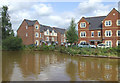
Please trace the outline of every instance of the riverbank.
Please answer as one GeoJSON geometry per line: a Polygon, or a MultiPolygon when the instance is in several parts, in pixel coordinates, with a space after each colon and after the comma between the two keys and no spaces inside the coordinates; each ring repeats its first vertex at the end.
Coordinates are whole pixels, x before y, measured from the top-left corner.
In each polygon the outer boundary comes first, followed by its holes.
{"type": "Polygon", "coordinates": [[[24,49],[22,50],[29,51],[59,51],[60,53],[64,53],[72,56],[76,56],[87,57],[92,57],[105,58],[120,59],[120,55],[119,57],[120,53],[120,47],[110,48],[86,48],[72,47],[67,47],[67,48],[63,46],[51,46],[53,45],[49,46],[44,45],[39,47],[31,46],[24,47],[24,49]]]}

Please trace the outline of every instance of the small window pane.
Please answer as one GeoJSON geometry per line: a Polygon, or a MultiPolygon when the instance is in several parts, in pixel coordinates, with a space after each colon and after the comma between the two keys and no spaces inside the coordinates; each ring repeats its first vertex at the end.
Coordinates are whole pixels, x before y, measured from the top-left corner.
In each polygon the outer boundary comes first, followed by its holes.
{"type": "Polygon", "coordinates": [[[120,36],[120,31],[118,31],[118,36],[120,36]]]}

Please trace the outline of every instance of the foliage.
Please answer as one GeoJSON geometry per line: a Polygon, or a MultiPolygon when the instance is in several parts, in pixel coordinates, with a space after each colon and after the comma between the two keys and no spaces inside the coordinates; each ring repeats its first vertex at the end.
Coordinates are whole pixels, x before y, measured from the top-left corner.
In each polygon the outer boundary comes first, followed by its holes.
{"type": "Polygon", "coordinates": [[[78,38],[77,31],[75,28],[76,28],[76,25],[74,19],[72,19],[69,27],[67,31],[66,38],[67,36],[68,43],[72,43],[70,44],[77,42],[78,38]]]}
{"type": "Polygon", "coordinates": [[[60,52],[65,53],[72,55],[77,55],[75,54],[83,55],[87,55],[92,56],[90,55],[99,56],[108,56],[106,57],[111,56],[115,56],[115,57],[119,56],[120,52],[120,47],[108,48],[95,48],[97,49],[93,48],[86,48],[72,47],[74,48],[68,47],[69,48],[62,47],[60,50],[60,52]]]}
{"type": "Polygon", "coordinates": [[[11,22],[10,21],[10,17],[8,13],[8,7],[7,6],[3,6],[2,9],[2,14],[1,12],[2,18],[2,39],[4,39],[11,35],[14,35],[13,31],[11,26],[12,26],[11,22]]]}
{"type": "Polygon", "coordinates": [[[3,50],[21,50],[22,48],[22,39],[17,37],[11,36],[8,37],[2,41],[4,43],[2,44],[3,50]]]}

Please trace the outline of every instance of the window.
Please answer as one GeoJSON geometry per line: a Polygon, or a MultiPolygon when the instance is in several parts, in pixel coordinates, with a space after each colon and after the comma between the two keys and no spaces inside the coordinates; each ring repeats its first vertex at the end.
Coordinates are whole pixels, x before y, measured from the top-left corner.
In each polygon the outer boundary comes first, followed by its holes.
{"type": "Polygon", "coordinates": [[[26,26],[26,29],[28,29],[28,26],[26,26]]]}
{"type": "Polygon", "coordinates": [[[54,32],[52,32],[52,35],[54,35],[54,32]]]}
{"type": "Polygon", "coordinates": [[[111,26],[112,24],[111,20],[107,21],[105,21],[105,26],[111,26]]]}
{"type": "Polygon", "coordinates": [[[91,37],[94,37],[94,31],[91,32],[91,37]]]}
{"type": "Polygon", "coordinates": [[[37,45],[39,45],[39,41],[37,39],[35,42],[35,45],[39,46],[37,45]]]}
{"type": "Polygon", "coordinates": [[[28,36],[27,32],[26,34],[26,38],[28,36]]]}
{"type": "Polygon", "coordinates": [[[47,30],[47,34],[48,36],[48,32],[47,30]]]}
{"type": "Polygon", "coordinates": [[[34,27],[37,29],[39,29],[39,26],[37,25],[34,27]]]}
{"type": "Polygon", "coordinates": [[[120,30],[117,31],[117,36],[120,36],[120,30]]]}
{"type": "Polygon", "coordinates": [[[40,39],[41,37],[41,32],[40,34],[40,39]]]}
{"type": "Polygon", "coordinates": [[[81,32],[80,35],[80,37],[86,37],[86,32],[81,32]]]}
{"type": "Polygon", "coordinates": [[[54,37],[52,37],[52,41],[54,41],[54,37]]]}
{"type": "Polygon", "coordinates": [[[107,46],[113,47],[112,46],[112,41],[105,41],[107,46]]]}
{"type": "Polygon", "coordinates": [[[101,35],[101,32],[99,30],[98,32],[98,37],[102,36],[101,35]]]}
{"type": "Polygon", "coordinates": [[[39,33],[36,32],[35,35],[35,37],[39,37],[39,33]]]}
{"type": "Polygon", "coordinates": [[[107,30],[106,32],[105,30],[105,36],[107,37],[111,37],[112,35],[112,31],[111,30],[107,30]]]}
{"type": "Polygon", "coordinates": [[[63,42],[63,39],[61,37],[61,42],[63,42]]]}
{"type": "Polygon", "coordinates": [[[80,25],[81,28],[85,28],[86,27],[86,23],[85,22],[81,22],[80,25]]]}
{"type": "Polygon", "coordinates": [[[64,42],[66,42],[66,39],[64,39],[64,42]]]}
{"type": "Polygon", "coordinates": [[[47,41],[49,41],[49,37],[47,37],[47,41]]]}
{"type": "Polygon", "coordinates": [[[64,36],[65,38],[65,33],[64,36]]]}
{"type": "Polygon", "coordinates": [[[120,40],[117,41],[117,46],[120,46],[120,40]]]}
{"type": "Polygon", "coordinates": [[[117,25],[120,26],[120,19],[118,20],[117,21],[117,25]]]}

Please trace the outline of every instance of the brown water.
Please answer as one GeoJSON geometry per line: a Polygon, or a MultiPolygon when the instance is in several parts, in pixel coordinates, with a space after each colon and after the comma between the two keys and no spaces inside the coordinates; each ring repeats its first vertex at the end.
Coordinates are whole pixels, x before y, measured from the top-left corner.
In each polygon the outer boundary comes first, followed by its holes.
{"type": "Polygon", "coordinates": [[[15,52],[9,51],[10,52],[4,51],[2,55],[2,76],[3,81],[47,81],[80,81],[87,80],[112,81],[118,81],[118,60],[116,59],[97,58],[84,57],[72,56],[67,55],[56,52],[47,52],[49,51],[43,52],[39,51],[31,52],[25,51],[27,52],[13,51],[15,52]]]}

